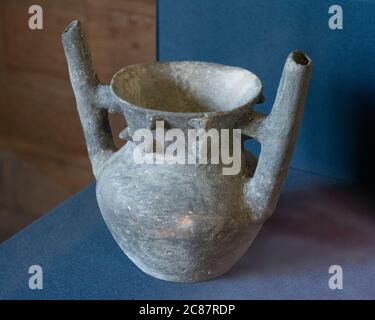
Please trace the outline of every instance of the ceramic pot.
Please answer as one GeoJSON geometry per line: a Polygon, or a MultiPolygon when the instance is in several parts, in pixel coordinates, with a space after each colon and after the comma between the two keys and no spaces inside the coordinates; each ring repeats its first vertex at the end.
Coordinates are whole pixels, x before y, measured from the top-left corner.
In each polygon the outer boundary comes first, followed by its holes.
{"type": "Polygon", "coordinates": [[[286,175],[302,114],[312,67],[310,59],[302,52],[294,51],[287,58],[275,102],[271,113],[267,116],[254,111],[255,104],[263,101],[261,82],[256,75],[244,69],[203,62],[169,62],[135,65],[124,68],[113,77],[110,85],[101,84],[93,69],[85,36],[80,23],[74,20],[66,29],[62,36],[72,84],[94,174],[97,180],[96,190],[97,200],[103,217],[113,237],[124,252],[141,270],[159,279],[187,282],[211,279],[227,272],[247,250],[263,224],[272,214],[277,203],[282,183],[286,175]],[[191,129],[241,129],[244,137],[258,140],[262,146],[259,161],[247,152],[241,152],[241,167],[236,175],[223,175],[223,162],[216,164],[140,164],[134,160],[134,151],[139,142],[134,141],[134,134],[140,129],[148,129],[155,133],[156,121],[164,121],[167,129],[177,128],[185,132],[191,129]],[[120,135],[128,141],[119,151],[114,145],[108,119],[108,112],[122,113],[126,119],[128,126],[120,135]]]}

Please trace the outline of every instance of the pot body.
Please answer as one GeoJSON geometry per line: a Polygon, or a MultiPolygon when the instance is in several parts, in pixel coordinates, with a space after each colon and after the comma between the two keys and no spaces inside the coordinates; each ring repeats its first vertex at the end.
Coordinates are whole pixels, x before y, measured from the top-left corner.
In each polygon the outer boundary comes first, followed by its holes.
{"type": "Polygon", "coordinates": [[[208,280],[226,272],[236,263],[248,248],[262,225],[252,221],[250,212],[243,195],[243,183],[250,177],[253,160],[249,154],[243,156],[241,172],[237,175],[225,176],[221,174],[222,165],[136,164],[133,159],[134,143],[128,141],[105,165],[100,172],[97,181],[97,200],[104,219],[115,240],[128,257],[144,272],[160,279],[172,281],[184,282],[208,280]]]}

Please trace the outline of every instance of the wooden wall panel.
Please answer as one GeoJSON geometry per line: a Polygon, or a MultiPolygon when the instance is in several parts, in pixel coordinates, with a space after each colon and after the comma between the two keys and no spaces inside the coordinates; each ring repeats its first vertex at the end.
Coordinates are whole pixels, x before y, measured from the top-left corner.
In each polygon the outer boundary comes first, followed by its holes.
{"type": "MultiPolygon", "coordinates": [[[[29,0],[1,0],[0,11],[0,242],[17,230],[83,187],[93,179],[72,91],[68,78],[67,67],[61,43],[61,34],[68,23],[77,18],[83,22],[88,35],[94,62],[100,77],[104,82],[109,82],[113,74],[126,65],[155,60],[155,0],[40,0],[36,3],[42,6],[44,13],[44,30],[29,30],[28,25],[28,8],[36,2],[29,0]]],[[[125,122],[121,116],[111,114],[110,118],[115,137],[124,128],[125,122]]],[[[116,137],[116,145],[124,144],[116,137]]]]}
{"type": "Polygon", "coordinates": [[[89,2],[88,9],[88,23],[87,27],[90,40],[90,44],[93,55],[93,60],[97,68],[99,75],[103,81],[109,82],[114,73],[127,65],[139,63],[148,62],[155,60],[154,54],[155,48],[155,16],[150,9],[154,6],[146,3],[142,4],[142,8],[149,13],[145,14],[138,10],[130,11],[130,8],[136,9],[135,1],[114,1],[111,6],[106,6],[101,0],[94,0],[89,2]],[[150,52],[154,55],[150,58],[150,52]]]}
{"type": "Polygon", "coordinates": [[[42,172],[36,167],[12,153],[0,151],[0,197],[2,205],[0,208],[0,216],[1,220],[0,229],[0,239],[4,239],[10,236],[17,230],[25,226],[40,216],[40,214],[45,212],[70,195],[69,191],[42,172]]]}
{"type": "Polygon", "coordinates": [[[7,82],[6,86],[8,99],[8,105],[6,109],[2,111],[2,120],[4,124],[0,130],[13,137],[26,139],[31,143],[39,144],[51,150],[63,150],[67,152],[76,152],[81,153],[85,152],[84,142],[81,138],[80,128],[80,124],[77,113],[74,108],[74,99],[70,92],[71,90],[68,82],[45,73],[41,73],[17,71],[7,72],[7,82]]]}
{"type": "Polygon", "coordinates": [[[44,30],[30,30],[28,27],[28,7],[36,3],[34,0],[1,0],[5,2],[5,30],[6,52],[6,61],[9,71],[18,70],[26,71],[31,73],[41,73],[55,76],[60,78],[67,79],[66,74],[66,64],[62,49],[61,40],[61,34],[68,22],[78,18],[84,23],[87,23],[86,14],[86,6],[83,0],[45,0],[37,1],[38,5],[42,6],[44,18],[44,30]]]}
{"type": "MultiPolygon", "coordinates": [[[[5,38],[4,25],[5,27],[4,20],[4,6],[0,6],[0,110],[7,108],[7,96],[6,98],[7,93],[5,89],[5,82],[6,84],[5,78],[6,74],[5,73],[5,47],[4,43],[5,38]]],[[[2,238],[1,235],[2,230],[4,234],[7,234],[7,221],[9,225],[11,222],[9,218],[9,213],[5,206],[6,199],[2,190],[5,190],[5,183],[1,176],[2,168],[2,159],[0,155],[0,243],[2,238]]],[[[0,116],[0,129],[4,124],[0,116]]]]}
{"type": "Polygon", "coordinates": [[[5,28],[4,19],[4,6],[0,6],[0,110],[6,107],[6,91],[4,87],[5,83],[5,33],[4,26],[5,28]]]}

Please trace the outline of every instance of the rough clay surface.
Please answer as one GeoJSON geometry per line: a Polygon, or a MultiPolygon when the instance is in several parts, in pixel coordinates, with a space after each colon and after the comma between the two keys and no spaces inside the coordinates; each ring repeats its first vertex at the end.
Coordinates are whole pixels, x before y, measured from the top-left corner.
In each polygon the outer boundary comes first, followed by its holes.
{"type": "Polygon", "coordinates": [[[67,28],[62,36],[72,84],[93,170],[97,180],[97,200],[103,216],[113,236],[121,248],[136,265],[145,272],[160,279],[186,282],[207,280],[223,274],[235,264],[249,247],[264,222],[273,212],[277,203],[282,183],[286,175],[302,114],[312,67],[310,59],[300,51],[293,51],[287,59],[274,106],[270,115],[266,116],[253,111],[254,104],[262,102],[262,84],[255,75],[244,69],[199,62],[181,62],[159,63],[131,66],[119,71],[114,77],[110,86],[101,84],[93,69],[87,43],[80,22],[74,21],[67,28]],[[136,143],[131,140],[135,130],[143,128],[155,129],[156,120],[164,120],[167,127],[185,130],[192,128],[242,129],[243,136],[256,139],[262,144],[262,150],[258,163],[252,155],[243,151],[241,171],[238,175],[222,176],[222,165],[183,165],[179,164],[141,165],[134,163],[132,154],[136,143]],[[120,135],[129,142],[117,152],[113,142],[108,121],[107,111],[123,113],[129,125],[120,135]]]}

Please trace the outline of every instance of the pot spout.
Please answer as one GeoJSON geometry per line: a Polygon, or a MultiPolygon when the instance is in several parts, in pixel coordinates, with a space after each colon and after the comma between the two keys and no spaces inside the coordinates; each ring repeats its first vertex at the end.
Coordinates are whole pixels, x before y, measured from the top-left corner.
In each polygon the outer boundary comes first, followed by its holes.
{"type": "Polygon", "coordinates": [[[101,84],[93,67],[88,45],[84,31],[80,22],[77,19],[69,24],[62,35],[62,41],[68,65],[71,83],[75,94],[78,111],[86,142],[89,156],[93,168],[93,172],[96,178],[100,169],[116,150],[112,137],[111,129],[110,129],[107,110],[116,111],[117,106],[110,92],[109,86],[101,84]]]}
{"type": "Polygon", "coordinates": [[[279,196],[282,184],[286,176],[296,139],[297,133],[301,120],[311,75],[312,65],[310,58],[300,51],[294,51],[288,57],[285,64],[274,105],[271,112],[268,116],[256,115],[254,121],[249,127],[245,128],[245,134],[249,135],[258,140],[261,144],[261,152],[257,166],[253,177],[248,180],[245,184],[244,190],[246,199],[252,213],[253,219],[261,223],[271,216],[276,206],[279,196]]]}

